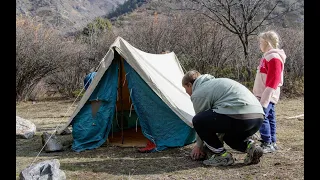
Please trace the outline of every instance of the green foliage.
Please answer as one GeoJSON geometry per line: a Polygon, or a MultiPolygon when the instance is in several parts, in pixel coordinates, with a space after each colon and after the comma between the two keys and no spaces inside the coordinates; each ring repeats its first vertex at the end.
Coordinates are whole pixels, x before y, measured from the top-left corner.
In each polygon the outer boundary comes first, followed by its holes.
{"type": "Polygon", "coordinates": [[[247,82],[255,81],[254,80],[254,76],[252,76],[254,70],[250,69],[249,69],[245,67],[238,68],[230,66],[225,66],[227,67],[219,68],[213,68],[213,74],[217,77],[224,77],[236,80],[245,84],[251,84],[247,82]]]}
{"type": "Polygon", "coordinates": [[[242,84],[247,87],[250,91],[252,91],[254,83],[254,81],[250,81],[246,82],[239,82],[242,84]]]}
{"type": "Polygon", "coordinates": [[[112,29],[112,25],[110,21],[108,19],[99,17],[97,18],[95,18],[93,22],[87,24],[87,25],[83,30],[83,35],[89,36],[94,33],[99,33],[103,32],[107,30],[111,31],[112,29]]]}
{"type": "MultiPolygon", "coordinates": [[[[216,77],[217,78],[222,78],[220,77],[229,78],[235,80],[239,82],[245,86],[250,90],[254,89],[253,88],[255,75],[255,69],[247,69],[246,67],[242,67],[238,69],[234,67],[228,66],[221,68],[214,68],[209,72],[201,72],[202,74],[207,73],[212,75],[216,77]]],[[[302,96],[304,95],[304,77],[294,77],[293,75],[289,75],[287,74],[284,78],[284,84],[281,89],[283,95],[287,97],[302,96]]],[[[189,70],[194,69],[196,68],[189,66],[184,67],[189,70]]]]}
{"type": "Polygon", "coordinates": [[[236,77],[237,70],[236,72],[235,68],[231,67],[227,67],[223,68],[219,68],[221,69],[215,68],[214,72],[215,70],[214,76],[219,77],[225,77],[233,79],[237,78],[236,77]]]}
{"type": "Polygon", "coordinates": [[[147,1],[145,0],[128,0],[123,3],[123,4],[118,6],[115,10],[107,15],[107,16],[109,19],[115,17],[117,17],[124,14],[131,12],[138,7],[139,7],[145,2],[147,1]]]}
{"type": "Polygon", "coordinates": [[[284,79],[284,84],[282,88],[282,93],[287,97],[293,97],[300,96],[304,96],[304,77],[297,77],[293,78],[288,76],[288,77],[284,79]]]}

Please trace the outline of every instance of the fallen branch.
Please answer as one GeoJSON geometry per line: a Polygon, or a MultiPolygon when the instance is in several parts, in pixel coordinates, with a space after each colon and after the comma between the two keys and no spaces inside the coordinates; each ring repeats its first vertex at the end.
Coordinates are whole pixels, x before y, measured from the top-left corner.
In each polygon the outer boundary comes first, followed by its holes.
{"type": "Polygon", "coordinates": [[[292,119],[302,117],[304,116],[304,114],[300,114],[300,115],[289,117],[285,118],[288,119],[292,119]]]}

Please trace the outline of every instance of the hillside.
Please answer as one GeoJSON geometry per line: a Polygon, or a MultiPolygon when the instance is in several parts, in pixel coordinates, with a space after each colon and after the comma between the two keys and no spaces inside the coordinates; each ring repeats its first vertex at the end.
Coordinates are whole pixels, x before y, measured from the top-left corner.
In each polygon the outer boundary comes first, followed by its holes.
{"type": "Polygon", "coordinates": [[[76,31],[83,28],[87,24],[92,21],[96,17],[103,16],[114,10],[118,5],[123,3],[126,0],[16,0],[16,15],[28,15],[32,17],[37,16],[43,20],[45,24],[60,30],[63,34],[76,31]]]}
{"type": "MultiPolygon", "coordinates": [[[[158,17],[159,16],[175,16],[172,14],[179,14],[184,12],[178,9],[182,8],[187,2],[182,2],[178,0],[145,0],[143,1],[135,0],[136,4],[135,8],[129,8],[134,6],[126,2],[123,4],[118,6],[115,11],[109,14],[108,17],[114,24],[116,20],[120,20],[122,22],[119,24],[130,24],[140,20],[146,17],[153,18],[156,13],[158,17]]],[[[291,12],[287,13],[282,16],[281,13],[292,4],[296,4],[292,6],[293,9],[303,5],[305,3],[301,0],[282,0],[275,9],[274,12],[275,15],[279,15],[279,18],[275,18],[272,23],[277,26],[288,27],[294,28],[303,26],[304,22],[304,8],[291,12]]],[[[272,7],[271,3],[275,3],[275,1],[270,1],[270,8],[272,7]]]]}
{"type": "MultiPolygon", "coordinates": [[[[179,1],[165,0],[160,1],[158,0],[135,0],[131,1],[121,0],[49,0],[16,0],[16,15],[23,14],[27,14],[33,17],[37,16],[43,19],[46,24],[60,30],[63,34],[70,33],[80,30],[85,27],[88,23],[92,22],[95,17],[107,17],[114,22],[117,19],[124,20],[121,24],[132,23],[129,21],[135,21],[147,16],[153,16],[156,11],[156,13],[165,15],[171,8],[173,9],[177,8],[181,5],[179,1]],[[128,18],[131,14],[134,14],[135,19],[128,18]]],[[[303,25],[304,19],[304,11],[303,9],[296,12],[290,13],[284,16],[278,21],[274,23],[284,27],[294,27],[303,25]]],[[[292,0],[282,0],[275,12],[279,11],[294,1],[292,0]]],[[[299,4],[303,4],[303,1],[299,0],[299,4]]]]}

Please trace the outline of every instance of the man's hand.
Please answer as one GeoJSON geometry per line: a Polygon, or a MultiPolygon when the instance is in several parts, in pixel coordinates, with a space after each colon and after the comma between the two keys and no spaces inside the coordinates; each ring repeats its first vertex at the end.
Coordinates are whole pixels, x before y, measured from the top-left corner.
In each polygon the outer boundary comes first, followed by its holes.
{"type": "Polygon", "coordinates": [[[205,153],[196,145],[195,145],[190,155],[192,156],[190,157],[194,160],[198,160],[205,157],[205,153]]]}

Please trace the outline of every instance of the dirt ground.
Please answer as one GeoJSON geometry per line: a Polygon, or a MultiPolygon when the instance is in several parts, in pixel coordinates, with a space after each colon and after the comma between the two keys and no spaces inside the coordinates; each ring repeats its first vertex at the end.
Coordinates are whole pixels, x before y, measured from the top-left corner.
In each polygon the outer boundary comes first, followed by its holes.
{"type": "MultiPolygon", "coordinates": [[[[60,169],[64,171],[68,180],[119,179],[155,179],[159,180],[180,179],[257,179],[261,180],[280,179],[304,179],[304,117],[288,119],[286,118],[304,113],[304,97],[293,99],[284,99],[280,100],[276,107],[277,119],[277,134],[279,150],[275,153],[271,154],[265,154],[262,158],[259,164],[247,166],[242,165],[245,154],[231,150],[227,147],[237,160],[233,166],[223,167],[207,167],[203,165],[201,161],[192,161],[189,155],[194,144],[183,147],[168,149],[162,152],[150,153],[139,153],[136,148],[131,147],[123,148],[108,145],[104,145],[96,149],[78,153],[73,151],[69,148],[64,151],[47,153],[43,151],[37,156],[42,147],[41,140],[41,135],[44,131],[51,132],[59,125],[61,125],[68,121],[68,116],[71,115],[77,104],[69,100],[59,100],[59,99],[34,102],[28,102],[18,103],[16,107],[16,115],[31,121],[37,126],[37,131],[35,135],[32,139],[16,139],[16,179],[19,179],[19,173],[31,164],[50,159],[58,159],[60,163],[60,169]]],[[[60,136],[67,141],[72,141],[72,135],[60,136]]]]}

